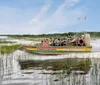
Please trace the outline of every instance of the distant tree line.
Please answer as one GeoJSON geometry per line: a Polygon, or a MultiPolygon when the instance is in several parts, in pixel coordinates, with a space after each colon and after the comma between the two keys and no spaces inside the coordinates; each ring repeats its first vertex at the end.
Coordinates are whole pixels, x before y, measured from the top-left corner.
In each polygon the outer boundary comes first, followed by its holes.
{"type": "MultiPolygon", "coordinates": [[[[0,35],[0,36],[4,36],[15,37],[28,37],[32,38],[30,37],[34,38],[47,37],[62,37],[72,35],[72,37],[75,33],[76,34],[80,32],[70,32],[66,33],[61,33],[47,34],[40,34],[38,35],[30,34],[16,35],[0,35]]],[[[100,32],[86,32],[89,33],[91,37],[100,37],[100,32]]]]}
{"type": "Polygon", "coordinates": [[[88,32],[91,36],[92,37],[100,37],[100,32],[88,32]]]}

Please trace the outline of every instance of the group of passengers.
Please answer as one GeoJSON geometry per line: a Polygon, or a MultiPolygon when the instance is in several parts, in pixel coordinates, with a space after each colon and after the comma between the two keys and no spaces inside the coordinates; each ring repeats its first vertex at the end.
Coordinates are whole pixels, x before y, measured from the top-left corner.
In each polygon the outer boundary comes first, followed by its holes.
{"type": "Polygon", "coordinates": [[[69,44],[67,43],[72,43],[74,47],[75,46],[85,46],[86,45],[86,41],[84,36],[78,37],[74,37],[72,40],[72,36],[68,36],[70,37],[62,38],[55,38],[45,39],[41,41],[41,45],[44,46],[67,46],[69,44]]]}
{"type": "Polygon", "coordinates": [[[45,39],[41,41],[42,46],[66,46],[69,41],[70,41],[71,37],[70,35],[70,37],[62,38],[55,38],[45,39]]]}

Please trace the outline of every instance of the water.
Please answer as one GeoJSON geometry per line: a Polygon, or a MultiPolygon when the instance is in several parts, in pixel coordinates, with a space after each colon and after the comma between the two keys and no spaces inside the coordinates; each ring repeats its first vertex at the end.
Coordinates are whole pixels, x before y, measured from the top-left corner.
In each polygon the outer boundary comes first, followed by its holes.
{"type": "Polygon", "coordinates": [[[7,36],[0,36],[0,39],[7,39],[9,37],[7,36]]]}
{"type": "Polygon", "coordinates": [[[95,56],[100,57],[99,52],[95,53],[81,54],[76,54],[55,56],[42,56],[34,55],[34,56],[30,54],[26,53],[22,51],[17,50],[17,51],[12,54],[8,55],[2,55],[2,57],[0,59],[1,64],[0,65],[1,70],[0,71],[0,77],[1,85],[99,85],[100,81],[99,83],[100,73],[100,59],[96,58],[97,57],[95,56]],[[69,57],[72,61],[73,60],[77,59],[75,60],[77,61],[85,59],[90,59],[92,62],[91,68],[90,68],[88,73],[86,74],[82,74],[81,76],[79,71],[74,72],[74,71],[70,74],[69,75],[65,73],[62,72],[62,70],[58,71],[55,71],[43,69],[40,68],[36,69],[31,68],[29,69],[21,69],[21,65],[19,64],[19,60],[23,61],[24,59],[24,61],[29,60],[38,60],[36,61],[40,60],[43,61],[48,60],[48,61],[52,59],[52,60],[56,60],[55,61],[60,59],[62,60],[69,59],[69,57]],[[59,72],[55,74],[51,74],[53,73],[55,73],[53,72],[59,72]],[[97,83],[99,84],[96,84],[97,83]]]}
{"type": "MultiPolygon", "coordinates": [[[[34,55],[27,53],[23,51],[18,50],[11,54],[7,55],[1,55],[0,58],[0,85],[100,85],[100,54],[99,50],[100,50],[99,46],[99,41],[95,42],[95,41],[92,42],[93,48],[93,52],[91,53],[75,53],[63,55],[50,56],[38,55],[34,55]],[[69,75],[67,72],[63,72],[63,71],[62,67],[60,70],[54,71],[51,69],[50,68],[52,67],[49,67],[50,63],[55,62],[60,59],[65,62],[66,60],[66,62],[70,61],[69,64],[71,65],[77,63],[78,61],[82,61],[88,59],[92,62],[89,69],[88,68],[88,72],[84,74],[84,72],[79,70],[74,71],[74,69],[69,75]],[[20,65],[19,61],[31,61],[35,62],[33,61],[41,61],[40,64],[37,62],[38,64],[37,66],[32,67],[24,69],[21,69],[21,63],[20,65]],[[47,65],[49,69],[49,70],[42,68],[47,65]],[[46,61],[48,61],[49,64],[45,64],[43,63],[46,61]],[[41,64],[43,65],[45,66],[40,66],[41,64]],[[75,61],[77,62],[74,62],[75,61]]],[[[30,64],[30,62],[27,63],[30,64]]]]}

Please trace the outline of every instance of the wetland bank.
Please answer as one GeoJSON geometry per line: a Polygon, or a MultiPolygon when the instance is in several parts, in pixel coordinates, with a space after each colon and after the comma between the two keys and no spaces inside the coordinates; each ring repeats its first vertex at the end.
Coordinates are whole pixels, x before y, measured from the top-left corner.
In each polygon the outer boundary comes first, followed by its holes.
{"type": "MultiPolygon", "coordinates": [[[[33,36],[30,38],[24,36],[24,38],[22,37],[17,36],[16,38],[11,36],[10,36],[5,39],[6,43],[1,44],[0,48],[4,48],[5,49],[1,49],[0,62],[0,85],[100,85],[100,54],[99,50],[100,44],[99,46],[100,40],[92,40],[91,43],[93,46],[93,51],[93,52],[89,53],[77,53],[62,55],[33,55],[24,51],[19,50],[20,45],[28,45],[28,44],[32,45],[39,42],[40,38],[41,37],[33,38],[33,36]],[[97,50],[95,53],[94,51],[97,50]],[[9,39],[9,43],[8,41],[9,39]]],[[[43,40],[43,37],[42,38],[43,40]]]]}

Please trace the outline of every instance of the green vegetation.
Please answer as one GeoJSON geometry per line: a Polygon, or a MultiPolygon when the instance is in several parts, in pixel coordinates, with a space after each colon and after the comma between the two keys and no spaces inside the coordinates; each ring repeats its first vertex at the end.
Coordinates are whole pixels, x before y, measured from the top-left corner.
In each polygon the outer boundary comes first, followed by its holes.
{"type": "Polygon", "coordinates": [[[4,44],[11,43],[15,43],[13,42],[4,40],[0,40],[0,44],[4,44]]]}
{"type": "MultiPolygon", "coordinates": [[[[40,41],[44,39],[45,38],[51,38],[64,37],[72,35],[70,36],[72,36],[78,33],[79,34],[83,33],[81,32],[70,32],[66,33],[61,33],[47,34],[40,34],[38,35],[30,34],[16,35],[0,35],[1,36],[8,36],[8,38],[20,39],[29,40],[36,41],[40,41]]],[[[100,38],[100,32],[86,32],[89,33],[92,39],[100,38]]]]}
{"type": "MultiPolygon", "coordinates": [[[[60,33],[48,34],[44,34],[36,35],[32,34],[34,35],[30,34],[18,35],[0,35],[3,36],[7,36],[17,38],[24,38],[28,37],[33,38],[38,38],[51,37],[62,37],[70,35],[73,35],[77,33],[81,33],[79,32],[71,32],[67,33],[60,33]]],[[[86,32],[88,33],[93,37],[100,37],[100,32],[86,32]]]]}
{"type": "Polygon", "coordinates": [[[35,38],[42,38],[55,37],[62,37],[70,35],[74,35],[76,33],[70,32],[68,33],[60,33],[50,34],[46,34],[34,35],[26,34],[28,35],[6,35],[6,36],[18,38],[28,38],[26,37],[35,38]]]}
{"type": "Polygon", "coordinates": [[[21,64],[21,69],[30,69],[31,68],[32,69],[39,68],[39,71],[41,69],[42,70],[43,69],[56,71],[59,70],[64,70],[65,73],[65,70],[68,74],[71,73],[72,70],[77,70],[84,71],[84,73],[87,73],[89,71],[91,63],[91,60],[88,59],[82,60],[77,59],[77,61],[74,59],[62,59],[60,60],[52,60],[38,61],[40,60],[36,61],[32,60],[24,61],[19,61],[20,66],[21,64]]]}
{"type": "Polygon", "coordinates": [[[92,36],[90,37],[95,37],[100,38],[100,32],[90,32],[88,33],[92,36]]]}
{"type": "Polygon", "coordinates": [[[14,52],[14,51],[18,49],[21,45],[13,45],[9,46],[0,46],[0,52],[1,54],[14,52]]]}
{"type": "Polygon", "coordinates": [[[79,63],[74,66],[79,68],[74,68],[74,70],[79,70],[83,71],[87,73],[87,72],[90,68],[91,63],[92,64],[90,60],[87,60],[83,61],[77,62],[79,63]]]}
{"type": "MultiPolygon", "coordinates": [[[[40,41],[47,38],[53,38],[62,37],[66,37],[67,35],[67,37],[71,35],[72,36],[78,33],[79,34],[83,33],[81,32],[70,32],[66,33],[61,33],[47,34],[40,34],[38,35],[30,34],[16,35],[0,35],[1,36],[9,36],[7,37],[12,39],[12,38],[16,39],[27,40],[36,41],[40,41]]],[[[100,38],[100,32],[86,32],[89,33],[92,39],[95,39],[100,38]]]]}

